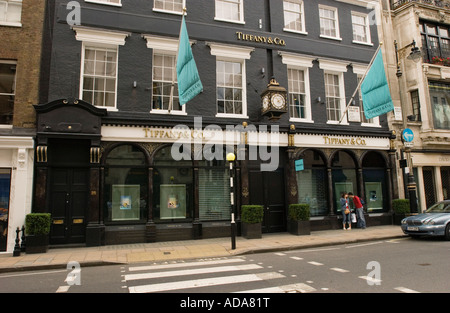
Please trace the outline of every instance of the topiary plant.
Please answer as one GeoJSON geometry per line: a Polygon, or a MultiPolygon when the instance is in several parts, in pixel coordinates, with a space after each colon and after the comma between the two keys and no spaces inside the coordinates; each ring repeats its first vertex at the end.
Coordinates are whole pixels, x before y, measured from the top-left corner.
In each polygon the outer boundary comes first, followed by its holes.
{"type": "Polygon", "coordinates": [[[308,221],[310,218],[310,205],[308,204],[303,203],[299,204],[290,204],[289,207],[288,215],[290,219],[298,221],[308,221]]]}
{"type": "Polygon", "coordinates": [[[50,230],[51,222],[51,214],[49,213],[31,213],[26,215],[25,223],[26,231],[27,235],[44,235],[49,234],[50,230]]]}
{"type": "Polygon", "coordinates": [[[262,222],[264,213],[262,205],[242,205],[241,208],[241,219],[243,223],[253,224],[260,223],[262,222]]]}

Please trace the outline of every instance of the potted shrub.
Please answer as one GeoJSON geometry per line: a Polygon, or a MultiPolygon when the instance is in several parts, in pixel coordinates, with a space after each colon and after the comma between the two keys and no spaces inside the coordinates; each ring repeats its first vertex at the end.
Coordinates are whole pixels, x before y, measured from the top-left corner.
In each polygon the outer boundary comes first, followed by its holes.
{"type": "Polygon", "coordinates": [[[51,224],[51,213],[31,213],[27,215],[25,220],[26,242],[26,253],[44,253],[48,251],[49,237],[50,228],[51,224]]]}
{"type": "Polygon", "coordinates": [[[393,221],[394,225],[401,225],[401,220],[407,216],[410,212],[410,206],[409,199],[394,199],[392,203],[393,205],[393,212],[394,210],[393,221]]]}
{"type": "Polygon", "coordinates": [[[310,235],[310,208],[309,204],[301,203],[303,204],[290,204],[288,212],[288,221],[289,233],[296,235],[310,235]]]}
{"type": "Polygon", "coordinates": [[[257,239],[262,237],[262,222],[264,213],[262,205],[244,205],[241,207],[242,237],[249,239],[257,239]]]}

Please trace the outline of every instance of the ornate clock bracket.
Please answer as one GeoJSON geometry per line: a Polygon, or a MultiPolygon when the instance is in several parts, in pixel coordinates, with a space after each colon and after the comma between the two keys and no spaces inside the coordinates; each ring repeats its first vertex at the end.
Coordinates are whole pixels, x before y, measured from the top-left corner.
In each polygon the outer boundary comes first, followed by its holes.
{"type": "Polygon", "coordinates": [[[268,85],[266,90],[261,94],[262,107],[261,114],[264,116],[268,116],[270,120],[278,120],[282,114],[287,113],[287,91],[283,86],[282,88],[273,76],[268,85]]]}

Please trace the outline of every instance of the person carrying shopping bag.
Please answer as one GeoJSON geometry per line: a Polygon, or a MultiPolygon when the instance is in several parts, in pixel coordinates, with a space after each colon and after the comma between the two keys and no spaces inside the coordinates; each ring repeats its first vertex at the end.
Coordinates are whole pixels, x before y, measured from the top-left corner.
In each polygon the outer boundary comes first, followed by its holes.
{"type": "Polygon", "coordinates": [[[362,201],[360,197],[353,195],[353,193],[349,191],[348,196],[351,200],[352,198],[355,207],[357,219],[357,227],[364,229],[366,228],[366,224],[364,216],[364,211],[362,201]]]}
{"type": "Polygon", "coordinates": [[[347,222],[348,224],[348,230],[351,230],[351,214],[348,201],[348,196],[346,192],[342,193],[340,201],[341,206],[341,210],[343,218],[343,230],[347,230],[346,225],[347,222]]]}

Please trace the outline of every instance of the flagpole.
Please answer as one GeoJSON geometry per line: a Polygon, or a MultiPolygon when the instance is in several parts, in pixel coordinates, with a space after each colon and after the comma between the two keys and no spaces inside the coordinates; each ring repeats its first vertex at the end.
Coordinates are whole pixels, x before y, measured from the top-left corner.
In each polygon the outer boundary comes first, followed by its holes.
{"type": "Polygon", "coordinates": [[[349,108],[352,103],[354,98],[359,90],[365,78],[379,51],[380,50],[383,43],[381,41],[369,64],[367,67],[363,76],[359,82],[354,92],[347,105],[345,110],[341,116],[339,123],[341,123],[344,117],[347,113],[349,108]]]}
{"type": "MultiPolygon", "coordinates": [[[[180,43],[178,43],[177,53],[176,54],[175,63],[173,69],[172,82],[170,96],[168,112],[170,113],[173,108],[173,94],[175,82],[175,78],[177,74],[177,66],[178,58],[180,43]]],[[[182,19],[183,19],[186,13],[186,8],[183,8],[182,19]]],[[[181,35],[182,25],[183,21],[182,20],[180,28],[179,37],[180,39],[181,35]]]]}

